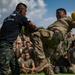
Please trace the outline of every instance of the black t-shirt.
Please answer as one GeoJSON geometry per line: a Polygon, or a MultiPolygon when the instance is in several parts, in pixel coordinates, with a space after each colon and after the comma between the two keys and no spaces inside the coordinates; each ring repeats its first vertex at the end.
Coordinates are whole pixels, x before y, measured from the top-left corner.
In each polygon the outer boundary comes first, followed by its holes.
{"type": "MultiPolygon", "coordinates": [[[[13,43],[16,39],[22,27],[22,26],[26,26],[24,27],[27,28],[28,27],[28,23],[31,21],[27,21],[29,20],[24,16],[23,15],[18,13],[19,12],[14,11],[12,14],[5,19],[1,28],[0,35],[0,40],[5,40],[11,42],[9,43],[13,43]]],[[[26,29],[25,29],[25,30],[26,30],[26,29]]]]}

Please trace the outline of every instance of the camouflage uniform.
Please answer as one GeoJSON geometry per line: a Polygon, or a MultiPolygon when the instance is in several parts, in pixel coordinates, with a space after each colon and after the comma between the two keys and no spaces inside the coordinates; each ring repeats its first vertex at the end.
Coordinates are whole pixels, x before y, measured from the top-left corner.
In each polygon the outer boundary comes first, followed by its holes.
{"type": "Polygon", "coordinates": [[[20,32],[23,25],[25,28],[26,33],[29,29],[30,31],[29,32],[31,33],[37,30],[37,27],[34,25],[36,24],[34,24],[29,20],[28,19],[25,15],[26,11],[24,11],[20,13],[19,10],[20,12],[20,7],[22,6],[21,10],[22,8],[22,10],[26,10],[27,6],[25,4],[21,3],[19,3],[16,7],[15,11],[7,17],[4,19],[3,24],[0,31],[0,41],[5,41],[5,42],[1,43],[3,42],[0,42],[0,52],[1,50],[0,55],[0,75],[7,75],[8,67],[9,69],[9,64],[10,60],[12,60],[11,63],[13,65],[10,65],[13,70],[12,69],[13,73],[12,71],[13,75],[20,75],[17,73],[18,71],[17,72],[18,68],[16,71],[17,66],[16,65],[17,62],[16,57],[13,50],[11,50],[11,48],[9,44],[10,43],[11,43],[13,44],[20,32]],[[9,43],[6,42],[7,40],[9,43]]]}
{"type": "Polygon", "coordinates": [[[69,51],[71,63],[75,64],[75,48],[71,48],[69,51]]]}
{"type": "Polygon", "coordinates": [[[71,36],[67,38],[68,43],[70,46],[71,48],[72,41],[75,39],[73,38],[75,37],[71,36]]]}
{"type": "Polygon", "coordinates": [[[20,72],[19,67],[16,56],[15,57],[15,53],[12,49],[12,47],[8,42],[2,41],[0,41],[0,75],[8,75],[9,68],[11,65],[12,75],[19,75],[19,70],[20,72]]]}
{"type": "Polygon", "coordinates": [[[70,72],[75,73],[75,48],[71,48],[68,52],[70,56],[69,59],[70,57],[70,61],[72,65],[69,69],[70,72]]]}
{"type": "MultiPolygon", "coordinates": [[[[32,33],[32,35],[31,40],[32,40],[35,51],[34,54],[35,52],[36,57],[42,60],[42,59],[46,59],[48,57],[46,56],[50,51],[50,50],[46,52],[46,51],[48,48],[49,47],[54,49],[55,47],[55,50],[61,39],[62,41],[63,37],[64,36],[65,36],[67,32],[71,30],[72,28],[71,21],[73,20],[69,17],[67,17],[59,20],[58,20],[51,25],[46,29],[42,29],[37,32],[32,33]]],[[[55,75],[53,73],[51,74],[49,73],[51,69],[52,68],[48,68],[48,71],[45,72],[45,75],[55,75]]]]}
{"type": "Polygon", "coordinates": [[[68,42],[69,44],[68,40],[64,40],[62,43],[62,46],[63,54],[66,54],[68,49],[68,42]]]}

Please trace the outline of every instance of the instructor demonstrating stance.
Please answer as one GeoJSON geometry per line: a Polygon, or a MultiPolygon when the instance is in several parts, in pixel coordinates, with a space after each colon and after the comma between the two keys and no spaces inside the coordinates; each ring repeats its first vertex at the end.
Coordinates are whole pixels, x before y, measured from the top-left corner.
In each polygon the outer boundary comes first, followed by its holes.
{"type": "Polygon", "coordinates": [[[1,28],[0,33],[0,75],[8,75],[9,66],[11,68],[12,74],[13,75],[20,75],[20,70],[17,60],[16,55],[14,51],[13,49],[12,51],[13,44],[15,40],[16,40],[18,35],[19,35],[20,29],[21,31],[22,26],[25,26],[26,29],[24,30],[31,30],[29,31],[30,33],[36,31],[37,29],[37,28],[34,23],[33,23],[27,19],[25,15],[26,15],[27,7],[25,4],[21,3],[20,3],[16,6],[16,10],[9,16],[5,19],[1,28]]]}

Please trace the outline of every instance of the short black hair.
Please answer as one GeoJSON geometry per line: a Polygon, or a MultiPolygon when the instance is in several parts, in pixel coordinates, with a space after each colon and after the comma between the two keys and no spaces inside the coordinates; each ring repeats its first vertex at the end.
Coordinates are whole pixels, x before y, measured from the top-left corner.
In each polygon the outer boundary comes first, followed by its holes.
{"type": "Polygon", "coordinates": [[[27,8],[26,4],[22,3],[18,3],[20,4],[17,4],[16,9],[20,9],[21,7],[22,4],[25,8],[27,8]]]}
{"type": "Polygon", "coordinates": [[[30,43],[30,41],[26,41],[26,43],[30,43]]]}
{"type": "Polygon", "coordinates": [[[63,8],[58,8],[56,11],[56,12],[60,10],[60,11],[64,11],[65,14],[67,14],[66,10],[63,8]]]}

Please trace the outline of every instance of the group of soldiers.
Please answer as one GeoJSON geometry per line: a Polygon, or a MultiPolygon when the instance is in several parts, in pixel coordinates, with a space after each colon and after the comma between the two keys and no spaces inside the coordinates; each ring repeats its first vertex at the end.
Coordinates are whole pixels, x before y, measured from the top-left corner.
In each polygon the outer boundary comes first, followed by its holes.
{"type": "MultiPolygon", "coordinates": [[[[31,73],[29,74],[34,73],[35,64],[34,59],[34,55],[33,50],[32,43],[29,39],[29,38],[24,35],[20,35],[22,36],[18,36],[16,41],[15,41],[13,45],[13,49],[15,52],[18,59],[18,61],[20,68],[20,73],[25,73],[26,74],[31,73]]],[[[11,72],[10,71],[10,73],[11,73],[11,72]]]]}
{"type": "Polygon", "coordinates": [[[75,33],[73,36],[72,31],[71,31],[67,34],[69,35],[64,36],[64,40],[62,42],[61,40],[59,44],[58,45],[58,46],[54,51],[51,57],[52,64],[54,65],[54,72],[57,73],[75,73],[75,65],[74,67],[75,63],[75,58],[73,57],[75,57],[74,53],[75,53],[74,47],[75,45],[73,44],[75,41],[75,33]]]}
{"type": "MultiPolygon", "coordinates": [[[[75,54],[75,49],[74,51],[75,47],[74,49],[75,44],[72,43],[75,42],[75,35],[71,33],[73,32],[71,30],[66,36],[65,34],[63,41],[60,41],[60,42],[57,47],[56,49],[52,48],[49,48],[49,49],[54,51],[50,52],[52,54],[48,54],[50,55],[50,59],[49,57],[51,67],[50,68],[52,69],[49,69],[55,73],[75,73],[75,60],[74,56],[75,58],[74,52],[75,54]],[[72,56],[69,56],[70,55],[72,56]]],[[[37,67],[39,63],[36,61],[40,61],[34,57],[35,55],[34,54],[34,50],[33,45],[30,39],[29,38],[29,37],[24,36],[26,35],[20,35],[22,36],[18,36],[16,41],[14,43],[13,49],[16,53],[17,59],[18,57],[18,62],[20,66],[20,73],[25,73],[26,74],[30,73],[30,74],[42,72],[42,70],[40,70],[36,72],[35,73],[35,69],[33,69],[37,67]],[[29,55],[29,57],[28,59],[26,55],[29,55]]]]}
{"type": "MultiPolygon", "coordinates": [[[[13,44],[17,38],[22,27],[23,26],[25,26],[25,35],[28,35],[29,34],[30,39],[33,45],[35,61],[38,60],[37,63],[38,63],[36,67],[37,68],[34,68],[35,73],[42,71],[46,74],[44,75],[54,75],[54,74],[50,60],[50,57],[54,51],[57,47],[60,42],[59,49],[59,50],[63,56],[61,49],[60,51],[60,48],[62,44],[62,42],[66,34],[70,31],[71,31],[72,28],[75,28],[75,21],[70,17],[72,16],[67,16],[67,13],[65,9],[63,8],[58,8],[56,11],[56,16],[57,20],[52,24],[47,27],[47,29],[38,29],[35,24],[31,21],[27,19],[26,14],[27,10],[27,6],[23,3],[19,3],[16,7],[15,11],[10,15],[3,21],[3,24],[0,31],[0,75],[8,75],[9,66],[11,68],[12,74],[13,75],[20,75],[20,68],[19,64],[17,60],[18,59],[15,52],[12,47],[13,47],[13,44]]],[[[73,65],[72,63],[71,67],[73,65]]]]}

